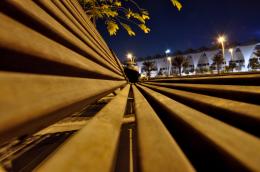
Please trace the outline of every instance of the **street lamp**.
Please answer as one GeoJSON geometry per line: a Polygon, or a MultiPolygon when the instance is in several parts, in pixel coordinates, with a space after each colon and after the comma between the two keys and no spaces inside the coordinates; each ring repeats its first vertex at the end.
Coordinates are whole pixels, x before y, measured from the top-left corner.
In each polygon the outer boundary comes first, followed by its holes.
{"type": "Polygon", "coordinates": [[[233,61],[233,55],[234,49],[232,48],[230,48],[229,51],[231,55],[231,61],[233,61]]]}
{"type": "Polygon", "coordinates": [[[218,41],[222,46],[223,59],[224,58],[225,60],[225,49],[224,44],[226,41],[226,37],[224,36],[219,36],[218,41]]]}
{"type": "Polygon", "coordinates": [[[132,62],[132,58],[134,56],[130,53],[128,53],[127,56],[127,58],[131,60],[132,62]]]}
{"type": "Polygon", "coordinates": [[[133,55],[130,53],[129,54],[128,52],[127,57],[130,61],[132,63],[134,63],[133,55]]]}
{"type": "Polygon", "coordinates": [[[167,57],[167,54],[171,52],[170,48],[169,50],[168,48],[165,52],[165,53],[167,57]]]}
{"type": "Polygon", "coordinates": [[[170,64],[168,68],[168,75],[170,75],[170,72],[171,68],[170,70],[171,66],[171,59],[172,58],[168,57],[168,54],[172,51],[169,49],[168,48],[165,52],[167,60],[168,60],[170,64]]]}
{"type": "Polygon", "coordinates": [[[171,57],[167,57],[167,59],[169,62],[169,69],[168,74],[170,77],[171,71],[171,57]]]}
{"type": "Polygon", "coordinates": [[[236,65],[234,67],[235,62],[234,64],[233,58],[234,59],[233,55],[234,49],[232,48],[230,48],[229,51],[231,55],[231,60],[229,64],[231,66],[232,63],[232,73],[234,69],[234,68],[236,65]]]}

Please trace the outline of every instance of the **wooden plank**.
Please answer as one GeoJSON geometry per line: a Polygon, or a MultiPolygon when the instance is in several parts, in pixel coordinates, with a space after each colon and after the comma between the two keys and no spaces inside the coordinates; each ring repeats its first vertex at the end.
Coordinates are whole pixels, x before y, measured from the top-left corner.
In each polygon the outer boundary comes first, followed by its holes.
{"type": "Polygon", "coordinates": [[[133,123],[135,122],[135,115],[133,114],[129,114],[131,115],[125,115],[122,122],[124,123],[122,124],[126,124],[133,123]]]}
{"type": "Polygon", "coordinates": [[[73,171],[82,172],[80,171],[97,172],[97,171],[108,172],[113,171],[118,141],[119,139],[120,129],[127,102],[127,95],[128,95],[130,86],[128,85],[112,100],[99,112],[94,116],[84,128],[77,133],[70,139],[56,152],[49,158],[37,169],[34,171],[55,171],[59,172],[60,171],[66,172],[73,171]]]}
{"type": "Polygon", "coordinates": [[[96,30],[94,26],[91,22],[89,18],[85,13],[81,6],[77,0],[71,0],[68,2],[72,4],[70,5],[73,5],[74,9],[78,12],[79,16],[82,20],[83,27],[84,26],[86,26],[87,30],[91,30],[93,34],[93,36],[102,46],[103,48],[104,46],[107,52],[109,50],[109,48],[104,40],[97,30],[96,30]]]}
{"type": "Polygon", "coordinates": [[[246,94],[255,95],[255,94],[259,96],[260,94],[260,86],[246,86],[228,85],[223,85],[205,84],[189,84],[171,83],[162,83],[146,82],[147,84],[151,84],[161,86],[166,86],[172,88],[190,88],[196,90],[205,90],[226,92],[237,93],[246,94]]]}
{"type": "Polygon", "coordinates": [[[81,108],[87,104],[92,103],[97,100],[112,92],[116,89],[123,86],[127,82],[123,81],[116,81],[80,78],[64,77],[40,75],[6,72],[0,72],[0,118],[1,116],[0,125],[0,142],[15,136],[18,136],[34,132],[47,126],[67,115],[68,115],[81,108]]]}
{"type": "Polygon", "coordinates": [[[194,169],[180,148],[176,142],[172,137],[159,118],[152,108],[143,96],[137,89],[134,85],[133,87],[133,91],[135,103],[135,108],[137,127],[137,135],[138,139],[139,151],[140,171],[144,172],[173,171],[183,171],[187,172],[191,171],[195,171],[194,169]]]}
{"type": "Polygon", "coordinates": [[[237,100],[259,103],[257,100],[259,100],[260,98],[260,86],[254,86],[234,85],[224,85],[204,84],[196,84],[168,83],[161,83],[151,82],[147,82],[145,83],[149,84],[166,87],[171,88],[184,90],[194,92],[198,92],[212,95],[216,95],[218,97],[224,97],[231,98],[234,100],[239,99],[237,100]]]}
{"type": "Polygon", "coordinates": [[[247,129],[255,133],[255,134],[259,134],[260,120],[260,106],[258,105],[252,104],[221,98],[206,95],[179,90],[150,85],[148,84],[142,84],[144,85],[155,90],[163,93],[177,98],[189,103],[189,105],[193,105],[198,107],[202,107],[205,109],[214,110],[215,112],[219,112],[217,116],[221,118],[227,118],[228,120],[238,124],[244,127],[243,129],[247,129]]]}
{"type": "Polygon", "coordinates": [[[124,69],[121,63],[114,52],[111,50],[111,52],[113,56],[121,70],[125,78],[125,80],[129,81],[128,80],[128,79],[124,72],[124,69]]]}
{"type": "Polygon", "coordinates": [[[6,172],[2,166],[0,163],[0,172],[6,172]]]}
{"type": "MultiPolygon", "coordinates": [[[[110,62],[106,60],[105,55],[102,50],[95,42],[85,29],[81,27],[78,23],[75,18],[70,15],[66,13],[66,9],[59,9],[52,1],[46,0],[41,0],[38,2],[48,9],[50,13],[56,16],[63,25],[64,23],[66,27],[73,31],[74,34],[72,34],[64,28],[51,17],[41,9],[36,6],[32,1],[16,1],[14,5],[18,8],[24,12],[28,13],[30,16],[34,16],[34,19],[42,24],[47,28],[51,30],[61,37],[69,42],[74,45],[82,51],[86,55],[93,59],[94,61],[99,63],[107,68],[112,70],[115,72],[120,74],[117,66],[110,62]],[[29,7],[34,5],[34,8],[29,7]],[[41,11],[42,15],[39,15],[41,11]]],[[[60,4],[60,1],[54,1],[60,4]]],[[[14,3],[12,0],[12,4],[14,3]]]]}
{"type": "MultiPolygon", "coordinates": [[[[84,22],[83,18],[82,16],[87,14],[83,13],[85,14],[80,14],[79,10],[74,6],[71,0],[64,0],[62,1],[61,1],[67,8],[71,13],[82,25],[82,26],[86,28],[87,29],[85,30],[92,31],[90,32],[92,36],[98,43],[102,45],[102,44],[101,40],[104,39],[100,36],[99,35],[97,31],[94,27],[92,23],[91,24],[89,19],[88,22],[84,22]],[[90,27],[91,26],[93,27],[90,27]]],[[[106,48],[105,52],[107,53],[107,57],[115,64],[116,64],[116,62],[113,58],[109,50],[109,48],[106,48]]],[[[103,48],[107,47],[105,42],[103,42],[103,48]]],[[[53,0],[56,1],[58,0],[53,0]]],[[[82,7],[77,7],[80,8],[82,7]]]]}
{"type": "Polygon", "coordinates": [[[75,131],[79,130],[85,126],[89,121],[92,118],[88,117],[77,117],[79,119],[75,120],[74,119],[75,117],[74,117],[70,119],[72,120],[68,120],[59,122],[47,127],[40,131],[34,134],[34,136],[40,135],[44,135],[49,134],[63,132],[71,131],[75,131]]]}
{"type": "Polygon", "coordinates": [[[234,165],[242,167],[249,171],[260,171],[260,165],[259,161],[260,157],[260,139],[253,136],[240,130],[215,119],[204,114],[187,106],[173,100],[163,95],[143,86],[139,85],[137,86],[142,90],[159,106],[167,111],[167,115],[169,115],[179,122],[184,126],[188,126],[207,141],[207,143],[211,144],[217,152],[221,152],[225,160],[229,159],[230,161],[225,161],[234,165]]]}
{"type": "Polygon", "coordinates": [[[66,65],[88,72],[92,75],[98,75],[109,78],[124,79],[123,77],[103,67],[73,51],[42,35],[27,27],[5,15],[1,13],[0,18],[1,22],[0,23],[0,40],[1,38],[0,46],[1,48],[20,53],[25,54],[32,57],[36,59],[42,59],[59,63],[66,65]],[[22,40],[29,40],[27,41],[20,41],[22,40]],[[16,36],[9,36],[14,35],[16,36]]]}
{"type": "Polygon", "coordinates": [[[173,78],[159,79],[149,80],[149,82],[160,82],[179,83],[187,83],[206,84],[218,84],[223,85],[221,84],[228,85],[260,85],[260,74],[240,74],[242,75],[237,75],[219,76],[205,76],[197,77],[199,76],[184,77],[180,78],[180,77],[173,78]]]}
{"type": "MultiPolygon", "coordinates": [[[[66,7],[72,16],[77,19],[78,24],[79,24],[88,31],[88,32],[91,36],[93,38],[93,42],[97,43],[97,45],[101,47],[103,51],[106,55],[106,59],[113,64],[115,64],[113,60],[112,62],[111,59],[114,60],[111,58],[111,54],[108,47],[106,43],[103,39],[102,37],[98,32],[92,23],[91,23],[89,19],[88,22],[84,22],[82,19],[82,16],[87,16],[84,11],[82,14],[80,10],[83,7],[79,6],[80,5],[75,5],[74,1],[77,4],[77,0],[69,0],[67,1],[61,1],[63,3],[64,7],[66,7]],[[93,27],[88,27],[91,26],[93,27]]],[[[54,2],[61,2],[57,0],[54,0],[54,2]]]]}
{"type": "MultiPolygon", "coordinates": [[[[102,57],[101,59],[100,52],[102,56],[102,54],[93,43],[92,37],[88,37],[87,42],[87,43],[90,47],[86,46],[86,43],[83,42],[70,32],[59,23],[52,17],[42,9],[38,6],[33,1],[27,0],[21,1],[14,0],[10,1],[4,1],[14,9],[16,9],[22,13],[27,15],[32,19],[30,20],[34,21],[40,25],[41,29],[44,28],[58,36],[60,37],[55,40],[63,43],[61,44],[64,44],[77,51],[83,55],[83,56],[87,56],[92,59],[106,67],[118,73],[114,68],[110,68],[113,66],[107,64],[107,61],[104,60],[104,53],[103,55],[103,59],[102,57]],[[68,43],[71,45],[67,45],[68,43]]],[[[51,0],[47,2],[51,3],[51,0]]],[[[62,21],[68,21],[63,19],[62,21]]],[[[43,1],[38,1],[41,2],[43,1]]],[[[46,30],[45,33],[46,35],[46,30]]]]}

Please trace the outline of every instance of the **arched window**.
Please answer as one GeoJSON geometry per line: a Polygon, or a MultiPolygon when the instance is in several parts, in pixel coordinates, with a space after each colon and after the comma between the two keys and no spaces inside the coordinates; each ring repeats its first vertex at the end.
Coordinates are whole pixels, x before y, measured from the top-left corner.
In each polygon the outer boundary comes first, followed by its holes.
{"type": "Polygon", "coordinates": [[[244,63],[245,59],[244,56],[239,48],[237,48],[234,54],[234,59],[233,60],[238,63],[244,63]]]}
{"type": "Polygon", "coordinates": [[[239,71],[244,67],[245,67],[245,60],[244,56],[241,51],[240,48],[237,48],[234,53],[233,57],[233,61],[236,63],[236,67],[235,69],[239,71]]]}
{"type": "Polygon", "coordinates": [[[186,57],[186,59],[188,62],[188,66],[183,69],[183,72],[187,74],[189,74],[189,72],[194,72],[194,63],[193,59],[191,55],[190,55],[186,57]]]}
{"type": "Polygon", "coordinates": [[[198,63],[198,67],[201,67],[199,68],[204,67],[208,67],[209,65],[209,60],[206,54],[207,53],[203,53],[200,57],[198,63]]]}
{"type": "Polygon", "coordinates": [[[189,55],[188,57],[187,55],[187,60],[189,64],[189,67],[194,67],[194,63],[193,59],[191,55],[189,55]]]}

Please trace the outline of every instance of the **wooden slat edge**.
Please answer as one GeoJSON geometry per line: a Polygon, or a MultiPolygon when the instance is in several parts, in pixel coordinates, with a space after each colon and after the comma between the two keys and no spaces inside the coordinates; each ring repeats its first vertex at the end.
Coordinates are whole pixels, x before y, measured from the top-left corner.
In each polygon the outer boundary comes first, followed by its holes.
{"type": "Polygon", "coordinates": [[[225,157],[225,160],[229,158],[238,165],[250,171],[260,171],[260,166],[259,162],[260,156],[260,140],[257,138],[238,129],[233,127],[213,118],[182,104],[171,99],[163,95],[143,86],[139,85],[138,84],[138,88],[142,89],[151,98],[155,101],[158,105],[167,110],[168,115],[174,116],[182,121],[185,125],[189,126],[198,133],[202,136],[210,143],[215,147],[216,151],[220,151],[225,157]]]}
{"type": "Polygon", "coordinates": [[[177,96],[179,96],[185,99],[198,103],[205,104],[205,106],[210,106],[208,107],[223,109],[231,113],[233,113],[237,115],[237,117],[249,118],[255,120],[256,123],[260,123],[260,106],[248,103],[241,102],[222,98],[195,93],[179,90],[157,86],[146,84],[141,84],[150,88],[177,96]]]}
{"type": "Polygon", "coordinates": [[[0,72],[0,114],[1,118],[0,123],[0,140],[27,133],[36,129],[40,129],[51,123],[56,121],[62,117],[71,113],[76,109],[82,106],[92,102],[112,92],[116,89],[126,84],[126,81],[116,81],[92,79],[78,78],[54,76],[29,74],[6,72],[0,72]]]}
{"type": "Polygon", "coordinates": [[[87,125],[70,139],[56,152],[48,159],[37,169],[35,171],[41,172],[42,171],[51,171],[62,172],[75,171],[79,172],[83,171],[94,172],[100,171],[105,172],[109,172],[113,170],[114,166],[114,162],[116,154],[117,145],[119,137],[122,120],[124,114],[127,101],[127,95],[128,95],[130,86],[128,84],[125,88],[94,117],[91,120],[87,125]]]}
{"type": "Polygon", "coordinates": [[[44,36],[7,16],[3,14],[0,14],[1,23],[0,24],[1,27],[0,32],[0,39],[1,37],[0,47],[8,50],[21,53],[32,56],[36,59],[43,59],[71,66],[90,73],[102,75],[108,77],[106,78],[111,78],[124,79],[123,77],[109,70],[86,58],[56,42],[51,40],[44,36]],[[30,41],[19,41],[22,40],[26,40],[30,38],[30,41]],[[14,33],[17,36],[9,36],[14,33]]]}
{"type": "Polygon", "coordinates": [[[137,132],[139,148],[140,162],[140,170],[143,172],[173,171],[183,171],[187,172],[191,171],[195,171],[194,169],[178,145],[160,120],[157,115],[149,104],[137,88],[133,85],[133,92],[134,96],[135,108],[137,127],[137,132]]]}

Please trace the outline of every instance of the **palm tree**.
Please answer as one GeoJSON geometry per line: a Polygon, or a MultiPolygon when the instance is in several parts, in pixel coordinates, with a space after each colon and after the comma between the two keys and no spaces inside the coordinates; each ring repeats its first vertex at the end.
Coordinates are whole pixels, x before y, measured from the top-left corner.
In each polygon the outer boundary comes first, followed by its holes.
{"type": "Polygon", "coordinates": [[[220,73],[220,69],[224,61],[224,59],[222,53],[219,53],[215,55],[212,60],[213,60],[213,64],[215,64],[217,68],[218,74],[220,73]]]}
{"type": "Polygon", "coordinates": [[[258,58],[260,57],[260,49],[257,49],[254,53],[255,56],[253,58],[249,59],[248,69],[249,68],[250,68],[254,70],[254,69],[258,69],[260,66],[258,58]]]}
{"type": "Polygon", "coordinates": [[[173,60],[172,63],[173,66],[178,68],[179,74],[181,77],[181,69],[183,68],[187,68],[189,64],[188,60],[183,56],[181,55],[176,56],[173,60]]]}
{"type": "Polygon", "coordinates": [[[259,63],[258,58],[254,57],[254,58],[249,59],[249,62],[248,67],[254,70],[254,69],[258,69],[260,67],[259,63]]]}
{"type": "Polygon", "coordinates": [[[260,56],[260,49],[257,49],[255,53],[254,51],[254,55],[259,58],[260,56]]]}
{"type": "Polygon", "coordinates": [[[156,69],[154,62],[150,61],[144,61],[143,64],[143,69],[147,74],[148,79],[149,79],[151,75],[151,71],[156,69]]]}
{"type": "Polygon", "coordinates": [[[229,64],[229,68],[228,69],[232,70],[233,73],[234,69],[234,68],[238,67],[237,66],[235,61],[230,61],[229,64]]]}

